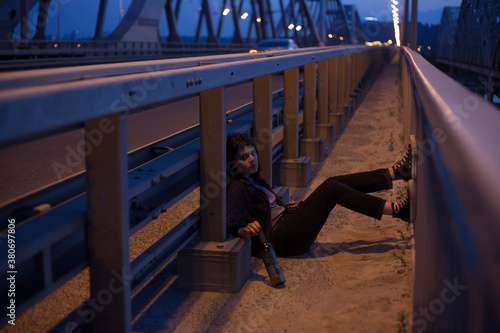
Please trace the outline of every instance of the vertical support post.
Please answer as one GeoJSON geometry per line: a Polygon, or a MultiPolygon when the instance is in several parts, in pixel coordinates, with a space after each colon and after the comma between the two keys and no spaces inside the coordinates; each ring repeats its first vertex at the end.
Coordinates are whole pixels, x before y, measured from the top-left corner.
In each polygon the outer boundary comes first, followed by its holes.
{"type": "Polygon", "coordinates": [[[224,292],[239,292],[249,277],[250,271],[251,245],[250,240],[239,237],[230,237],[226,239],[226,123],[225,89],[223,86],[200,92],[200,238],[195,238],[178,253],[178,284],[180,288],[192,290],[224,292]]]}
{"type": "Polygon", "coordinates": [[[91,323],[91,330],[97,332],[131,332],[131,294],[130,287],[129,238],[128,179],[128,172],[126,118],[126,114],[115,114],[92,120],[85,122],[85,142],[87,148],[91,147],[86,158],[87,181],[88,219],[87,239],[89,254],[90,280],[90,293],[91,299],[101,300],[106,298],[106,304],[91,323]],[[110,290],[111,282],[115,285],[122,283],[123,287],[110,290]],[[95,140],[100,140],[100,144],[95,144],[95,140]]]}
{"type": "Polygon", "coordinates": [[[254,78],[253,81],[253,135],[255,143],[258,147],[259,157],[259,163],[262,169],[261,172],[261,177],[269,184],[273,184],[272,179],[272,79],[271,74],[254,78]]]}
{"type": "MultiPolygon", "coordinates": [[[[328,70],[328,111],[330,115],[337,114],[337,108],[343,105],[343,92],[342,87],[343,77],[343,55],[338,57],[329,59],[328,70]]],[[[341,126],[338,130],[342,130],[341,126]]]]}
{"type": "MultiPolygon", "coordinates": [[[[345,126],[345,125],[349,119],[348,115],[349,109],[346,105],[347,104],[346,97],[346,93],[347,89],[346,84],[346,55],[341,55],[343,56],[338,57],[337,78],[337,119],[337,126],[341,132],[345,126]]],[[[330,92],[331,94],[331,87],[330,92]]]]}
{"type": "Polygon", "coordinates": [[[283,160],[276,165],[278,184],[283,186],[306,187],[311,179],[311,158],[307,156],[299,156],[298,127],[299,123],[298,114],[298,86],[299,82],[298,67],[284,70],[284,100],[283,119],[284,123],[283,152],[283,160]]]}
{"type": "Polygon", "coordinates": [[[309,64],[304,65],[304,86],[303,109],[303,138],[300,143],[301,155],[310,156],[313,162],[322,162],[325,156],[325,150],[326,138],[316,138],[316,63],[314,62],[309,64]]]}
{"type": "Polygon", "coordinates": [[[357,106],[356,83],[357,85],[356,76],[356,67],[358,55],[357,53],[352,53],[351,56],[350,77],[351,78],[350,83],[350,93],[349,95],[351,99],[352,103],[352,108],[353,114],[357,107],[357,106]]]}
{"type": "Polygon", "coordinates": [[[344,57],[344,66],[343,70],[344,74],[344,115],[347,122],[350,118],[351,109],[350,98],[350,85],[351,79],[350,74],[350,70],[352,63],[352,61],[351,54],[346,54],[344,57]]]}
{"type": "MultiPolygon", "coordinates": [[[[335,124],[329,123],[329,106],[328,102],[329,96],[328,90],[329,86],[329,76],[334,75],[336,80],[336,58],[331,58],[331,59],[318,62],[318,71],[317,116],[316,132],[318,136],[326,139],[326,145],[333,145],[335,141],[335,124]],[[329,73],[329,63],[333,63],[335,64],[335,72],[329,73]]],[[[336,110],[336,101],[333,101],[332,108],[336,110]]],[[[334,90],[335,95],[332,98],[336,99],[336,90],[334,90]]],[[[333,116],[331,119],[335,119],[333,116]]]]}
{"type": "Polygon", "coordinates": [[[201,241],[210,242],[224,242],[226,233],[226,194],[225,190],[226,166],[226,124],[225,87],[220,87],[200,92],[200,201],[200,235],[201,241]]]}
{"type": "Polygon", "coordinates": [[[296,67],[284,71],[284,109],[283,113],[284,123],[284,159],[297,159],[299,154],[298,149],[298,85],[299,83],[298,68],[296,67]]]}
{"type": "Polygon", "coordinates": [[[305,64],[303,73],[304,79],[304,85],[303,108],[304,115],[303,122],[303,137],[306,139],[314,139],[316,136],[316,69],[316,63],[305,64]]]}
{"type": "Polygon", "coordinates": [[[329,60],[325,60],[318,62],[318,99],[317,103],[318,107],[317,113],[318,123],[321,124],[327,124],[328,122],[328,62],[337,60],[333,58],[329,60]]]}
{"type": "Polygon", "coordinates": [[[330,58],[328,66],[328,112],[330,119],[335,119],[335,125],[337,128],[337,133],[340,134],[344,128],[344,72],[343,68],[344,64],[344,56],[340,56],[335,58],[330,58]]]}

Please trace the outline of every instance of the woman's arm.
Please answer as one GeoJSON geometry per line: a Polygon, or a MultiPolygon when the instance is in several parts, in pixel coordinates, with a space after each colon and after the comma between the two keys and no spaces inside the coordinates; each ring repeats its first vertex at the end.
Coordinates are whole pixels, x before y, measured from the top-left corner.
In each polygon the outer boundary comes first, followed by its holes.
{"type": "Polygon", "coordinates": [[[231,181],[228,186],[226,196],[227,199],[226,204],[226,231],[234,236],[240,236],[240,229],[247,227],[247,225],[253,221],[249,219],[248,213],[246,207],[249,203],[248,195],[247,195],[244,184],[238,181],[231,181]]]}
{"type": "Polygon", "coordinates": [[[260,231],[261,227],[257,220],[253,222],[246,225],[248,226],[242,227],[238,230],[238,236],[245,238],[257,236],[259,231],[260,231]]]}

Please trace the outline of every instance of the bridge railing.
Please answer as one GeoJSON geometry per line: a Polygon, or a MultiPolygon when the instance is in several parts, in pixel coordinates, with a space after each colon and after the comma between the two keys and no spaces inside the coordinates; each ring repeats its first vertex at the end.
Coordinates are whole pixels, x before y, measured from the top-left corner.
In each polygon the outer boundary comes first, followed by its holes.
{"type": "Polygon", "coordinates": [[[500,289],[497,282],[500,272],[500,207],[498,198],[500,194],[500,151],[497,146],[500,141],[500,114],[493,105],[486,102],[479,96],[468,90],[432,66],[414,51],[404,47],[402,51],[402,65],[403,85],[408,121],[407,133],[415,135],[418,153],[416,184],[416,207],[415,240],[416,244],[413,332],[457,332],[498,331],[500,327],[500,289]]]}
{"type": "MultiPolygon", "coordinates": [[[[157,68],[154,63],[142,70],[126,68],[110,73],[108,68],[98,68],[102,73],[81,79],[68,72],[53,76],[48,72],[21,72],[22,78],[9,78],[15,85],[5,84],[0,92],[0,147],[6,147],[82,127],[85,134],[80,147],[87,171],[0,205],[2,253],[12,253],[11,257],[0,262],[2,294],[6,295],[12,286],[6,277],[15,276],[16,296],[1,302],[5,310],[14,299],[14,312],[17,317],[86,268],[90,268],[90,299],[102,305],[102,311],[97,311],[88,303],[81,304],[61,322],[60,327],[92,326],[92,330],[129,332],[131,328],[131,296],[172,257],[199,233],[204,243],[226,242],[225,221],[225,134],[236,131],[252,134],[260,148],[262,173],[269,183],[287,186],[290,180],[281,177],[277,164],[300,159],[305,166],[293,179],[301,178],[307,184],[308,155],[318,156],[325,143],[333,143],[335,132],[333,121],[342,128],[351,115],[362,94],[360,90],[368,74],[377,71],[388,51],[380,48],[360,47],[330,47],[287,52],[241,60],[232,58],[225,63],[213,63],[210,58],[199,58],[199,66],[176,68],[157,68]],[[127,151],[126,123],[128,114],[143,111],[149,107],[164,104],[193,96],[200,96],[200,125],[153,143],[147,147],[131,152],[127,151]],[[200,189],[200,208],[131,262],[129,254],[129,238],[198,186],[200,189]],[[253,82],[254,96],[253,103],[228,114],[225,103],[225,88],[244,82],[253,82]],[[286,80],[284,90],[273,95],[271,89],[271,75],[282,72],[286,80]],[[304,81],[298,82],[299,68],[304,68],[304,81]],[[38,78],[44,84],[36,85],[25,83],[38,78]],[[133,104],[124,102],[124,98],[133,99],[133,104]],[[315,143],[308,150],[308,140],[315,143]],[[273,180],[273,168],[278,171],[273,180]],[[222,175],[221,181],[212,175],[222,175]]],[[[1,319],[4,326],[13,317],[1,319]]]]}

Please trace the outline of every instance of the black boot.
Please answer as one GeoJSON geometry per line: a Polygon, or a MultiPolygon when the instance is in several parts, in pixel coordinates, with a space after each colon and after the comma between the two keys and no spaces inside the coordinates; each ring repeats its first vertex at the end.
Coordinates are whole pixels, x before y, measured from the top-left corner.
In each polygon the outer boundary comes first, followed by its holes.
{"type": "Polygon", "coordinates": [[[394,179],[397,180],[402,179],[406,181],[410,180],[412,177],[412,152],[411,145],[408,145],[407,151],[406,151],[401,160],[393,165],[392,168],[394,172],[394,179]]]}
{"type": "Polygon", "coordinates": [[[404,221],[409,222],[410,222],[410,202],[409,193],[407,192],[404,197],[396,202],[392,202],[393,217],[398,218],[404,221]]]}

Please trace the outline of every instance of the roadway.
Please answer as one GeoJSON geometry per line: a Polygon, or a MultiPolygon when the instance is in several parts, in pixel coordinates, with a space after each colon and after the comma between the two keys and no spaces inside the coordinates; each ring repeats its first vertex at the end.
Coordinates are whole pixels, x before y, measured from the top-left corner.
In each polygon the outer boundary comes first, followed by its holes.
{"type": "MultiPolygon", "coordinates": [[[[37,140],[29,143],[21,144],[0,150],[0,182],[1,186],[0,197],[0,205],[25,194],[63,179],[84,170],[85,166],[85,159],[77,153],[78,147],[83,141],[83,129],[80,129],[37,140]],[[66,167],[64,169],[56,167],[61,165],[66,167]]],[[[139,113],[131,114],[128,118],[128,152],[171,135],[199,123],[199,100],[197,96],[189,99],[157,107],[139,113]]],[[[226,104],[228,112],[252,101],[253,95],[252,83],[245,83],[226,89],[226,104]]],[[[282,76],[273,76],[273,92],[283,88],[282,76]]]]}

